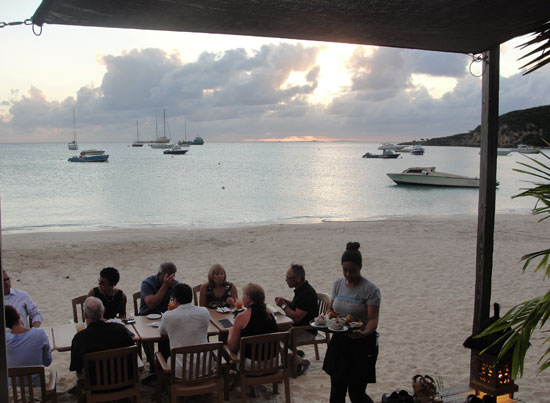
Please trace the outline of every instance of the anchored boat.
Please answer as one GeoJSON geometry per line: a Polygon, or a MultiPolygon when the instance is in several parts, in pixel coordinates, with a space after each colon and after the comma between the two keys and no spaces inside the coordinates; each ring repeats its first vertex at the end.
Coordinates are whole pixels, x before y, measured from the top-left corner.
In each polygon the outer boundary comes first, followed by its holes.
{"type": "Polygon", "coordinates": [[[437,172],[435,167],[411,167],[400,173],[389,173],[386,175],[397,184],[432,186],[461,187],[479,187],[479,178],[473,178],[449,173],[437,172]]]}

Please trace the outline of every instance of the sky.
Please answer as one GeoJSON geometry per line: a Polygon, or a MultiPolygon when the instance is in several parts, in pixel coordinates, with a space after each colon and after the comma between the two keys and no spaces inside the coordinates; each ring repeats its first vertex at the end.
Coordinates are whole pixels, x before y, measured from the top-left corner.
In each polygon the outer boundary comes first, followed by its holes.
{"type": "MultiPolygon", "coordinates": [[[[479,63],[473,63],[470,55],[369,46],[220,35],[45,25],[39,37],[34,34],[30,25],[0,27],[0,47],[3,53],[0,86],[0,142],[66,142],[73,139],[73,108],[79,142],[133,142],[136,138],[136,120],[141,139],[152,139],[163,132],[163,110],[166,114],[166,134],[176,140],[201,136],[207,141],[261,140],[266,141],[404,141],[446,136],[469,131],[481,123],[481,84],[479,63]]],[[[521,76],[522,61],[516,60],[524,53],[516,48],[529,37],[522,37],[501,45],[500,113],[550,104],[550,68],[543,68],[526,76],[521,76]]],[[[19,0],[0,3],[0,22],[20,21],[31,17],[40,0],[19,0]]]]}

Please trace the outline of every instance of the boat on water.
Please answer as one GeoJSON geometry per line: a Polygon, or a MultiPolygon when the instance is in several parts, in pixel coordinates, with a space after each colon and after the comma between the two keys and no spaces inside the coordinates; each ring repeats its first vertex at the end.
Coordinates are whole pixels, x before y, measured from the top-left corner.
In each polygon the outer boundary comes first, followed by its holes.
{"type": "Polygon", "coordinates": [[[76,137],[76,132],[75,115],[75,111],[73,107],[73,124],[74,134],[73,141],[69,142],[68,145],[68,149],[71,150],[78,150],[78,145],[76,137]]]}
{"type": "Polygon", "coordinates": [[[425,149],[420,145],[414,145],[411,150],[411,154],[416,155],[423,155],[425,151],[425,149]]]}
{"type": "Polygon", "coordinates": [[[170,149],[166,150],[163,152],[164,154],[173,155],[182,155],[187,153],[189,151],[188,150],[177,144],[174,144],[170,149]]]}
{"type": "Polygon", "coordinates": [[[401,145],[397,145],[393,143],[383,143],[382,145],[378,147],[378,150],[390,150],[395,151],[404,147],[401,145]]]}
{"type": "Polygon", "coordinates": [[[150,143],[149,146],[154,149],[168,149],[175,145],[170,143],[170,139],[166,137],[166,114],[164,108],[163,110],[163,136],[159,138],[158,135],[158,130],[157,133],[157,140],[153,142],[150,143]]]}
{"type": "Polygon", "coordinates": [[[456,187],[466,187],[479,188],[479,178],[473,178],[449,173],[437,172],[435,167],[412,167],[406,169],[400,173],[388,173],[387,176],[399,185],[412,185],[433,186],[456,187]]]}
{"type": "Polygon", "coordinates": [[[88,149],[86,150],[82,150],[80,154],[80,155],[89,156],[100,156],[105,154],[105,150],[92,149],[88,149]]]}
{"type": "Polygon", "coordinates": [[[511,151],[520,153],[525,154],[535,154],[539,153],[539,151],[532,147],[528,146],[524,144],[519,144],[516,148],[512,149],[511,150],[511,151]]]}
{"type": "Polygon", "coordinates": [[[132,147],[143,147],[143,141],[142,143],[139,139],[139,131],[138,122],[136,119],[136,127],[137,137],[137,141],[136,141],[132,143],[132,147]]]}
{"type": "Polygon", "coordinates": [[[68,159],[69,162],[107,162],[109,157],[109,155],[102,153],[104,154],[93,155],[89,155],[82,151],[79,156],[74,156],[68,159]]]}
{"type": "Polygon", "coordinates": [[[204,141],[202,137],[198,136],[191,141],[179,141],[178,144],[181,145],[203,145],[204,143],[204,141]]]}
{"type": "Polygon", "coordinates": [[[170,143],[152,143],[148,145],[154,149],[168,149],[174,146],[170,143]]]}
{"type": "Polygon", "coordinates": [[[363,158],[368,158],[387,159],[393,159],[397,158],[401,155],[397,153],[396,153],[390,149],[384,149],[382,154],[373,154],[369,152],[365,153],[362,157],[363,158]]]}

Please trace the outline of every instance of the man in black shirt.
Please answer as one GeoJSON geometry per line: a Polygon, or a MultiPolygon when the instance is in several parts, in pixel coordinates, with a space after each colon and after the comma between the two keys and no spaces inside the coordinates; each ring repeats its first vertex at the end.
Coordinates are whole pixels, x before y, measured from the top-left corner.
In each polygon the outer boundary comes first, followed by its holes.
{"type": "Polygon", "coordinates": [[[83,358],[86,353],[101,351],[125,347],[134,345],[131,335],[124,325],[116,323],[104,322],[103,317],[104,307],[102,302],[98,298],[92,297],[88,297],[84,303],[84,315],[87,325],[86,329],[76,333],[72,341],[71,354],[70,371],[77,371],[77,376],[81,377],[83,366],[83,358]]]}
{"type": "MultiPolygon", "coordinates": [[[[293,326],[301,326],[308,325],[318,314],[318,299],[316,291],[305,279],[305,271],[302,265],[292,264],[286,274],[286,281],[289,287],[294,289],[294,297],[291,302],[282,297],[276,297],[275,301],[278,306],[282,308],[286,315],[294,321],[293,326]]],[[[297,341],[303,341],[315,339],[316,330],[312,330],[302,331],[297,334],[297,341]]],[[[303,373],[309,364],[308,360],[303,360],[299,364],[299,372],[303,373]]],[[[303,355],[303,352],[299,351],[298,354],[303,355]]]]}

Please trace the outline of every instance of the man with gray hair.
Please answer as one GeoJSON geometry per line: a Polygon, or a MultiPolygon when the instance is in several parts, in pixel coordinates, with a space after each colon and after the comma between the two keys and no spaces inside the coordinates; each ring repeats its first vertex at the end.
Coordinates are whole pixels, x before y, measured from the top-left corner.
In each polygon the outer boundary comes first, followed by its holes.
{"type": "Polygon", "coordinates": [[[78,376],[82,373],[83,363],[83,358],[86,353],[101,351],[125,347],[134,345],[131,335],[123,324],[108,322],[103,321],[104,307],[102,301],[95,297],[88,297],[84,303],[84,317],[87,327],[83,330],[77,333],[72,340],[70,370],[76,371],[78,376]]]}
{"type": "Polygon", "coordinates": [[[168,305],[172,294],[173,286],[179,283],[175,280],[175,276],[177,269],[174,263],[166,262],[160,265],[158,273],[144,279],[141,285],[141,295],[139,315],[158,314],[162,313],[168,310],[168,305]]]}

